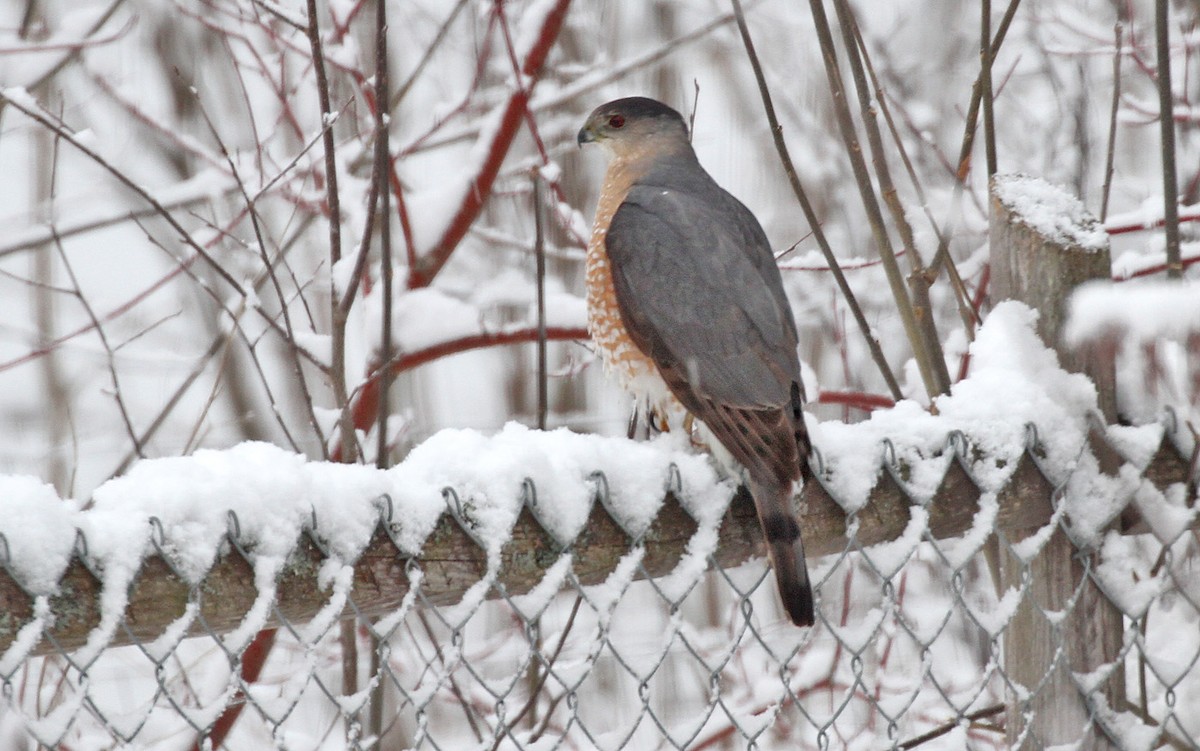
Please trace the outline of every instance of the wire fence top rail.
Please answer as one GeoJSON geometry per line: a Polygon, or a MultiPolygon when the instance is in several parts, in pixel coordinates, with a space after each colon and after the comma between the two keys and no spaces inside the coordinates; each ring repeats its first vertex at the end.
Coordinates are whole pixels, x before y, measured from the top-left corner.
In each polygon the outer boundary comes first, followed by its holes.
{"type": "MultiPolygon", "coordinates": [[[[1161,629],[1194,622],[1200,607],[1179,571],[1189,565],[1195,517],[1192,462],[1178,446],[1176,424],[1108,429],[1091,419],[1075,466],[1053,466],[1036,429],[1029,425],[1019,454],[989,455],[964,433],[952,432],[923,454],[884,440],[865,464],[816,457],[817,477],[798,497],[803,532],[817,564],[819,626],[812,631],[784,627],[760,567],[739,567],[760,553],[761,531],[749,495],[687,457],[659,447],[658,496],[651,515],[636,519],[614,494],[629,490],[601,469],[571,468],[589,490],[586,517],[569,539],[553,512],[553,475],[510,473],[516,511],[498,539],[469,477],[437,488],[443,509],[418,549],[405,526],[416,523],[387,492],[364,500],[373,517],[360,556],[344,561],[312,506],[285,554],[261,543],[239,513],[225,511],[221,551],[197,580],[170,532],[185,529],[149,515],[146,552],[134,574],[118,578],[93,558],[83,522],[74,527],[69,559],[53,591],[31,593],[20,579],[12,528],[5,528],[0,575],[0,671],[12,718],[46,746],[86,747],[95,734],[139,747],[158,747],[145,728],[165,722],[172,737],[209,737],[221,708],[254,706],[257,721],[240,732],[284,747],[319,686],[326,737],[344,737],[348,747],[371,747],[378,741],[361,727],[372,703],[349,688],[390,686],[383,733],[404,733],[403,747],[645,747],[712,748],[799,742],[803,748],[851,747],[855,732],[895,747],[1003,747],[1001,715],[1018,705],[1025,711],[1066,657],[1055,658],[1031,686],[1013,679],[1000,647],[1019,608],[1031,605],[1059,640],[1070,637],[1065,618],[1038,603],[1030,567],[1054,533],[1079,530],[1064,514],[1076,474],[1091,472],[1092,499],[1112,512],[1101,538],[1081,537],[1079,555],[1125,538],[1158,558],[1154,594],[1136,601],[1102,564],[1086,563],[1080,587],[1095,581],[1129,618],[1122,681],[1141,685],[1138,702],[1108,708],[1103,677],[1075,676],[1077,690],[1088,699],[1090,732],[1132,739],[1131,716],[1171,743],[1196,746],[1180,697],[1190,697],[1195,654],[1169,667],[1151,658],[1161,629]],[[148,694],[117,711],[99,688],[130,670],[127,643],[155,669],[135,671],[148,694]],[[357,681],[332,669],[349,644],[337,638],[339,619],[357,617],[363,652],[373,661],[357,681]],[[253,680],[239,673],[269,628],[282,629],[269,658],[293,666],[253,680]],[[873,466],[864,503],[834,497],[847,487],[838,473],[873,466]],[[207,676],[209,691],[188,685],[189,675],[214,671],[196,652],[216,654],[223,680],[207,676]],[[623,684],[614,717],[595,714],[605,692],[623,684]],[[1015,556],[1016,568],[1000,585],[996,550],[1015,556]],[[126,582],[124,606],[113,621],[113,582],[126,582]],[[962,680],[964,651],[979,650],[970,681],[962,680]],[[1153,497],[1187,499],[1172,517],[1153,497]],[[662,622],[660,636],[645,633],[647,618],[662,622]],[[694,691],[677,683],[696,670],[694,691]],[[696,623],[698,598],[711,612],[696,623]],[[696,498],[720,507],[704,513],[696,498]],[[46,681],[50,664],[61,677],[46,681]]],[[[638,455],[646,444],[603,438],[638,455]]],[[[1076,614],[1086,607],[1079,589],[1068,604],[1076,614]]]]}
{"type": "MultiPolygon", "coordinates": [[[[453,605],[483,579],[492,582],[491,596],[526,594],[537,586],[562,555],[569,555],[578,585],[602,584],[634,545],[643,550],[639,576],[656,577],[670,573],[684,554],[699,524],[680,503],[682,492],[678,470],[672,465],[653,521],[645,530],[629,530],[610,509],[607,477],[598,469],[587,476],[595,491],[586,522],[575,539],[561,541],[539,521],[539,505],[552,503],[529,477],[521,481],[521,509],[501,549],[501,564],[489,572],[487,542],[480,539],[457,487],[442,487],[446,509],[416,555],[397,537],[406,520],[397,516],[386,493],[375,499],[379,517],[369,544],[352,564],[354,604],[339,615],[380,617],[398,608],[410,591],[413,567],[419,568],[422,598],[431,605],[453,605]]],[[[810,483],[799,493],[800,523],[810,556],[828,556],[896,540],[914,520],[913,509],[924,510],[922,538],[938,540],[960,536],[976,525],[983,491],[972,477],[970,462],[986,460],[962,433],[947,435],[943,473],[932,497],[915,497],[904,476],[908,470],[885,444],[880,445],[878,468],[866,504],[849,513],[823,482],[810,483]]],[[[223,633],[238,628],[260,595],[253,573],[253,547],[247,551],[235,511],[229,511],[227,543],[201,582],[188,583],[172,560],[172,547],[157,516],[148,516],[150,548],[132,582],[122,628],[109,635],[108,647],[156,639],[174,623],[177,639],[188,633],[223,633]],[[178,620],[185,615],[198,621],[179,631],[178,620]]],[[[6,556],[0,557],[0,651],[23,647],[31,656],[81,647],[100,623],[105,578],[88,552],[87,534],[78,527],[70,561],[48,601],[50,611],[35,619],[35,595],[26,588],[6,556]],[[31,650],[27,634],[17,644],[20,629],[37,620],[46,630],[31,650]]],[[[1034,434],[996,498],[990,529],[1018,538],[1049,523],[1054,512],[1053,495],[1064,468],[1046,474],[1034,434]]],[[[273,584],[277,617],[305,622],[330,604],[330,591],[318,581],[322,563],[332,556],[314,511],[273,584]]],[[[761,553],[762,535],[749,494],[740,486],[722,515],[711,564],[731,568],[761,553]]],[[[1165,431],[1159,448],[1137,471],[1159,488],[1188,481],[1189,463],[1165,431]]],[[[1126,461],[1095,428],[1088,443],[1111,475],[1126,461]]],[[[1122,531],[1147,532],[1146,524],[1131,506],[1119,521],[1122,531]]],[[[9,542],[1,537],[0,552],[8,553],[9,542]]],[[[278,626],[273,617],[263,625],[278,626]]]]}

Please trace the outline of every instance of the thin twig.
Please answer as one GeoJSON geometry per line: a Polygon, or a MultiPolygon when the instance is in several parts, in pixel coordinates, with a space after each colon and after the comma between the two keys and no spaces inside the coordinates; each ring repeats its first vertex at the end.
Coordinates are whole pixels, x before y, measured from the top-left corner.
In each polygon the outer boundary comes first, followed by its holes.
{"type": "Polygon", "coordinates": [[[301,393],[308,423],[320,443],[324,458],[328,459],[325,437],[316,416],[314,400],[301,364],[301,349],[296,343],[297,339],[289,310],[289,303],[269,256],[256,202],[251,196],[229,151],[200,99],[196,96],[197,109],[210,132],[242,196],[255,238],[255,248],[263,264],[265,278],[271,283],[280,305],[280,315],[283,321],[285,346],[288,352],[293,374],[301,393]]]}
{"type": "Polygon", "coordinates": [[[981,0],[981,28],[980,47],[981,69],[980,75],[987,176],[989,180],[998,171],[997,160],[994,115],[994,98],[993,94],[991,36],[991,0],[981,0]]]}
{"type": "MultiPolygon", "coordinates": [[[[531,695],[521,712],[508,727],[508,732],[512,729],[525,713],[531,709],[536,703],[538,695],[541,691],[564,647],[567,638],[574,626],[577,614],[583,601],[582,596],[577,595],[566,623],[554,651],[547,662],[546,668],[543,672],[538,685],[531,695]]],[[[540,736],[545,733],[558,703],[566,693],[564,693],[552,701],[545,714],[540,727],[530,737],[530,743],[536,743],[540,736]]],[[[494,751],[498,747],[503,735],[498,738],[494,751]]]]}
{"type": "MultiPolygon", "coordinates": [[[[929,294],[930,279],[927,275],[911,228],[891,177],[881,135],[875,115],[876,110],[864,69],[861,47],[855,42],[855,31],[858,24],[847,0],[834,0],[835,7],[852,76],[859,101],[862,121],[872,155],[880,192],[899,234],[904,251],[908,255],[911,271],[908,281],[915,327],[918,338],[910,340],[924,377],[928,373],[925,383],[929,397],[949,392],[950,382],[929,294]]],[[[890,265],[900,272],[896,255],[889,242],[886,255],[882,246],[880,250],[885,270],[891,279],[890,265]]],[[[860,184],[865,196],[869,193],[872,203],[876,198],[868,176],[866,184],[860,184]]],[[[886,237],[886,230],[882,228],[882,217],[876,202],[875,209],[882,236],[886,237]]],[[[860,155],[853,155],[851,160],[861,162],[864,175],[866,167],[860,155]]]]}
{"type": "Polygon", "coordinates": [[[1119,20],[1114,26],[1113,88],[1110,112],[1108,137],[1100,213],[1100,223],[1105,222],[1107,218],[1113,175],[1114,175],[1115,147],[1121,91],[1121,61],[1123,49],[1123,25],[1119,20]]]}
{"type": "Polygon", "coordinates": [[[534,208],[537,311],[537,426],[539,430],[546,430],[548,407],[548,372],[546,326],[546,269],[543,206],[543,192],[540,175],[535,171],[532,176],[534,208]]]}
{"type": "Polygon", "coordinates": [[[457,0],[455,6],[440,27],[434,38],[426,47],[421,58],[408,77],[397,89],[396,93],[389,99],[377,99],[376,102],[387,102],[387,109],[390,113],[395,110],[424,70],[434,54],[448,34],[451,27],[464,7],[468,4],[468,0],[457,0]]]}
{"type": "Polygon", "coordinates": [[[846,95],[846,88],[842,80],[830,24],[822,0],[810,0],[809,5],[820,47],[834,107],[835,116],[876,247],[903,327],[916,359],[926,391],[931,397],[940,393],[913,305],[888,234],[870,176],[865,163],[846,95]]]}
{"type": "Polygon", "coordinates": [[[502,105],[499,123],[490,140],[483,161],[470,179],[459,206],[442,234],[433,247],[419,257],[417,263],[409,269],[408,287],[412,289],[428,286],[444,266],[484,206],[500,168],[515,138],[519,125],[526,116],[532,89],[564,23],[570,0],[558,0],[547,13],[534,41],[521,65],[521,74],[528,80],[511,92],[506,102],[502,105]]]}
{"type": "MultiPolygon", "coordinates": [[[[867,46],[859,25],[855,22],[853,29],[855,39],[874,90],[875,100],[883,116],[920,205],[940,245],[943,240],[944,234],[932,212],[923,186],[902,139],[892,114],[890,105],[877,75],[867,46]]],[[[948,274],[968,340],[974,341],[974,328],[980,321],[974,314],[974,310],[970,303],[969,294],[953,260],[948,258],[947,268],[948,274]]]]}
{"type": "MultiPolygon", "coordinates": [[[[48,67],[34,80],[24,84],[25,88],[31,91],[36,91],[53,78],[68,64],[80,56],[85,46],[89,46],[86,41],[100,30],[110,19],[124,0],[114,0],[105,10],[91,25],[81,38],[84,42],[78,42],[67,49],[65,54],[60,57],[56,63],[48,67]]],[[[28,14],[39,5],[31,2],[26,5],[27,14],[22,27],[22,37],[27,30],[28,22],[33,18],[28,14]]],[[[0,114],[8,100],[0,96],[0,114]]],[[[119,33],[124,34],[124,27],[119,33]]]]}
{"type": "MultiPolygon", "coordinates": [[[[954,719],[926,733],[909,740],[899,745],[899,749],[911,749],[949,733],[960,726],[961,719],[954,719]]],[[[1005,704],[997,704],[965,715],[961,718],[973,722],[1003,713],[1006,709],[1005,704]]]]}
{"type": "Polygon", "coordinates": [[[336,146],[332,126],[334,117],[318,18],[317,0],[307,0],[308,25],[306,31],[311,50],[320,110],[325,167],[325,188],[329,229],[331,334],[330,379],[336,406],[339,411],[339,453],[341,461],[354,462],[357,457],[357,442],[348,408],[345,352],[346,318],[340,306],[336,283],[337,274],[331,272],[341,259],[341,238],[340,199],[337,176],[336,146]]]}
{"type": "Polygon", "coordinates": [[[734,15],[755,76],[776,148],[783,168],[799,204],[843,296],[862,333],[869,350],[893,398],[898,400],[902,398],[900,387],[882,351],[880,344],[873,334],[858,302],[846,279],[823,231],[815,211],[801,183],[783,137],[782,128],[776,115],[770,92],[747,25],[740,0],[731,0],[734,15]]]}
{"type": "MultiPolygon", "coordinates": [[[[363,231],[354,267],[347,280],[347,287],[339,302],[343,316],[347,316],[357,296],[370,253],[371,243],[375,230],[380,192],[387,190],[386,179],[382,179],[378,171],[381,166],[377,157],[373,164],[371,177],[369,184],[363,231]]],[[[385,225],[389,223],[385,218],[385,225]]]]}
{"type": "MultiPolygon", "coordinates": [[[[380,103],[387,101],[389,64],[388,60],[386,2],[378,0],[376,24],[377,37],[376,48],[375,98],[376,102],[375,190],[379,195],[381,220],[380,235],[380,255],[382,307],[380,358],[385,362],[392,359],[394,346],[392,338],[393,284],[393,265],[391,239],[390,202],[391,193],[388,187],[388,175],[390,163],[388,117],[380,103]]],[[[392,374],[385,369],[380,375],[380,401],[377,413],[377,433],[376,464],[381,470],[389,466],[388,436],[389,406],[388,401],[392,374]]]]}
{"type": "Polygon", "coordinates": [[[477,742],[482,742],[484,738],[476,718],[476,714],[454,675],[448,664],[439,639],[435,635],[424,610],[417,610],[417,616],[444,672],[451,691],[462,708],[466,719],[475,737],[477,742]]]}
{"type": "Polygon", "coordinates": [[[0,103],[8,104],[39,124],[49,129],[62,139],[70,144],[111,175],[120,183],[131,190],[154,209],[154,213],[162,218],[179,235],[179,239],[195,251],[221,279],[240,295],[246,295],[242,285],[195,240],[163,204],[126,174],[94,150],[82,142],[62,123],[53,119],[39,108],[28,106],[25,102],[12,99],[4,90],[0,88],[0,103]]]}
{"type": "MultiPolygon", "coordinates": [[[[944,229],[944,233],[936,254],[930,265],[930,272],[935,278],[949,258],[949,243],[954,234],[954,218],[953,209],[959,204],[970,169],[976,131],[983,94],[982,72],[974,83],[965,121],[964,132],[955,172],[956,180],[950,205],[951,212],[944,229]]],[[[990,60],[995,60],[1010,27],[1021,0],[1011,0],[998,26],[990,51],[990,60]]]]}
{"type": "Polygon", "coordinates": [[[113,388],[113,396],[127,433],[133,445],[134,452],[142,459],[145,455],[143,442],[134,428],[125,400],[116,368],[116,355],[105,331],[87,297],[83,292],[77,277],[61,242],[56,239],[54,244],[64,268],[75,291],[73,295],[82,306],[92,325],[107,355],[107,365],[113,388]]]}
{"type": "Polygon", "coordinates": [[[1156,0],[1156,40],[1158,67],[1157,74],[1157,86],[1159,97],[1163,194],[1167,265],[1167,278],[1181,280],[1183,271],[1180,252],[1180,241],[1178,211],[1178,194],[1175,159],[1175,144],[1174,99],[1171,87],[1169,27],[1170,18],[1168,0],[1156,0]]]}
{"type": "MultiPolygon", "coordinates": [[[[160,409],[155,417],[138,438],[142,444],[147,443],[164,423],[212,360],[220,353],[223,360],[227,354],[234,335],[233,331],[226,331],[214,337],[205,353],[198,359],[197,363],[160,409]]],[[[129,452],[112,474],[116,476],[122,475],[137,457],[136,452],[129,452]]],[[[220,381],[219,371],[214,383],[214,393],[220,381]]]]}
{"type": "MultiPolygon", "coordinates": [[[[570,83],[558,86],[551,92],[537,95],[530,103],[531,111],[538,114],[577,102],[582,96],[621,80],[633,73],[659,63],[680,49],[702,39],[735,20],[734,13],[728,13],[717,17],[697,28],[665,42],[652,50],[598,69],[570,83]]],[[[446,146],[478,137],[482,129],[479,122],[473,122],[464,125],[438,138],[419,139],[399,150],[402,155],[446,146]]],[[[751,9],[759,4],[762,0],[752,0],[745,5],[751,9]]]]}
{"type": "Polygon", "coordinates": [[[689,115],[688,128],[688,139],[690,143],[694,136],[694,125],[698,107],[698,100],[700,92],[700,87],[698,79],[693,78],[694,93],[692,107],[689,115]]]}

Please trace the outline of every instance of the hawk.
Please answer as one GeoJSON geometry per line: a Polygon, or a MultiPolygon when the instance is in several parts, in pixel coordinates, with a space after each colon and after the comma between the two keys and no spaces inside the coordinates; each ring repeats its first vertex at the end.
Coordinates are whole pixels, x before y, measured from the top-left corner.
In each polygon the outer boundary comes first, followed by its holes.
{"type": "Polygon", "coordinates": [[[634,96],[613,101],[594,109],[578,135],[578,142],[602,145],[610,158],[585,259],[589,329],[608,372],[615,374],[622,386],[663,414],[684,408],[744,471],[756,507],[785,609],[793,623],[804,626],[814,623],[813,597],[792,500],[796,482],[808,479],[810,446],[802,411],[804,395],[797,352],[797,331],[774,256],[759,222],[743,204],[719,186],[697,161],[681,114],[661,102],[634,96]]]}

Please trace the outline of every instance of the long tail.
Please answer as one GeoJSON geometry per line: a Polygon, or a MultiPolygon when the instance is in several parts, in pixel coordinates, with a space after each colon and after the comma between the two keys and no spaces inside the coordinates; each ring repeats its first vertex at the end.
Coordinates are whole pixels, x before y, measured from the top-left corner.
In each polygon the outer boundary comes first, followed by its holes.
{"type": "Polygon", "coordinates": [[[813,594],[808,574],[801,535],[791,502],[792,496],[790,483],[782,487],[776,483],[762,484],[751,480],[750,487],[767,544],[769,556],[776,575],[779,592],[785,609],[793,623],[798,626],[812,626],[815,620],[813,594]]]}

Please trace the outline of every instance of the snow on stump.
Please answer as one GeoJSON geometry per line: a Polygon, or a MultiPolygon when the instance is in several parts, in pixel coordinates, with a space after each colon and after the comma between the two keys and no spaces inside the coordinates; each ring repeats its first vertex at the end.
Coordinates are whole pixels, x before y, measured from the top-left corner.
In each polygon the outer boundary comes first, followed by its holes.
{"type": "MultiPolygon", "coordinates": [[[[1084,742],[1085,748],[1117,748],[1092,721],[1089,701],[1076,684],[1074,677],[1113,666],[1099,686],[1109,707],[1124,706],[1124,677],[1119,658],[1123,632],[1122,613],[1101,593],[1088,573],[1097,563],[1095,552],[1076,551],[1060,523],[1038,557],[1024,562],[1006,546],[1000,545],[1001,578],[1005,590],[1029,582],[1020,606],[1005,635],[1004,671],[1010,684],[1006,727],[1009,743],[1023,749],[1084,742]]],[[[1107,233],[1074,195],[1039,178],[1011,174],[994,176],[991,184],[990,257],[993,301],[1016,299],[1039,311],[1038,332],[1048,346],[1057,349],[1064,369],[1087,374],[1097,387],[1099,407],[1110,422],[1115,418],[1115,361],[1096,350],[1072,352],[1061,346],[1071,291],[1090,280],[1111,278],[1111,260],[1107,233]]],[[[1090,441],[1103,473],[1114,474],[1121,461],[1113,461],[1102,439],[1090,441]]]]}
{"type": "Polygon", "coordinates": [[[1058,350],[1064,370],[1087,373],[1096,383],[1101,411],[1110,423],[1116,419],[1114,363],[1101,352],[1073,352],[1061,347],[1068,316],[1068,301],[1072,290],[1088,281],[1111,278],[1111,259],[1108,237],[1097,219],[1071,193],[1042,179],[1018,174],[1004,174],[993,177],[991,193],[991,221],[989,229],[992,300],[1011,299],[1022,301],[1039,311],[1038,332],[1048,346],[1058,350]]]}

